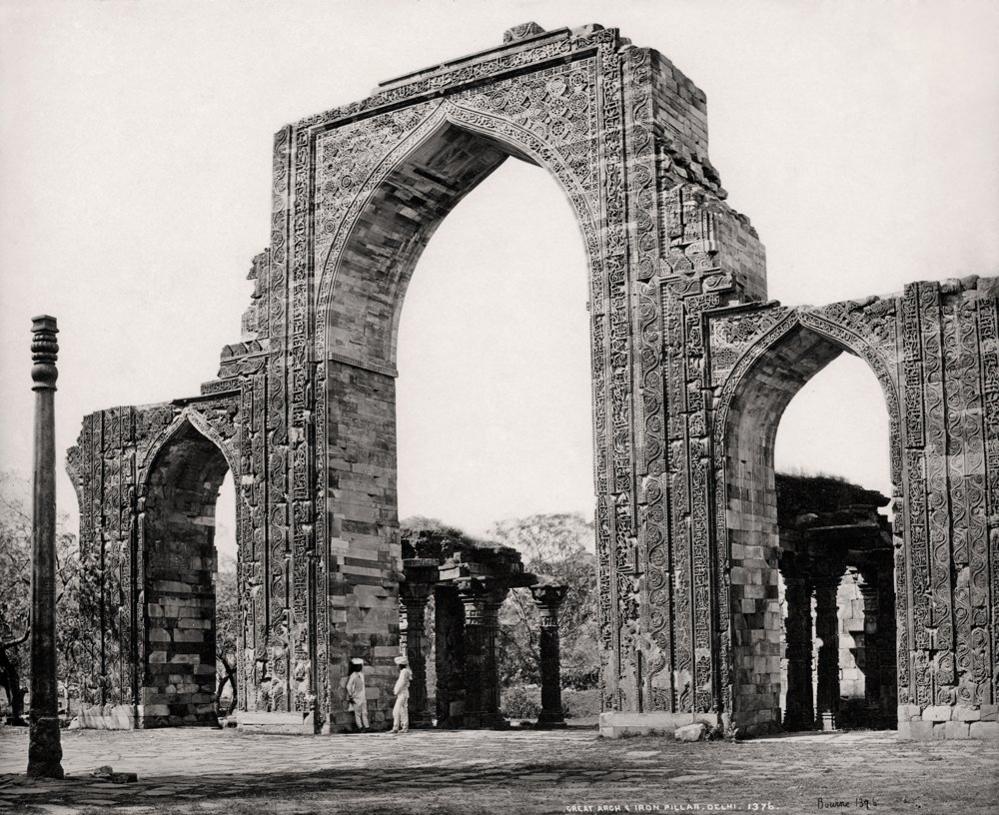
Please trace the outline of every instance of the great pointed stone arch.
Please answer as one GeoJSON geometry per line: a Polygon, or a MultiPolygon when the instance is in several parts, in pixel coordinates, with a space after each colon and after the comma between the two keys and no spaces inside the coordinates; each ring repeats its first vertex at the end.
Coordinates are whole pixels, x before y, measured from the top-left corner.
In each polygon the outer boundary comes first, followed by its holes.
{"type": "Polygon", "coordinates": [[[369,501],[359,509],[364,518],[351,517],[348,501],[343,511],[327,511],[329,538],[338,537],[332,527],[337,520],[349,523],[356,535],[381,536],[382,551],[391,551],[396,521],[394,395],[395,354],[398,322],[406,287],[420,256],[437,226],[461,199],[511,155],[537,165],[551,175],[567,197],[583,237],[591,279],[599,277],[601,250],[598,225],[591,203],[560,151],[515,121],[445,100],[429,104],[426,115],[408,117],[393,140],[371,148],[375,156],[343,214],[321,261],[316,310],[318,356],[316,380],[327,384],[317,392],[316,424],[322,461],[322,441],[329,441],[331,465],[321,470],[322,492],[334,504],[355,484],[354,495],[366,495],[369,501]],[[378,483],[357,484],[358,478],[348,470],[361,468],[380,473],[378,483]],[[370,433],[379,440],[377,445],[350,446],[350,441],[370,433]],[[356,410],[359,390],[368,396],[362,410],[356,410]],[[350,427],[351,415],[363,415],[363,423],[350,427]],[[335,463],[349,460],[350,468],[335,463]]]}

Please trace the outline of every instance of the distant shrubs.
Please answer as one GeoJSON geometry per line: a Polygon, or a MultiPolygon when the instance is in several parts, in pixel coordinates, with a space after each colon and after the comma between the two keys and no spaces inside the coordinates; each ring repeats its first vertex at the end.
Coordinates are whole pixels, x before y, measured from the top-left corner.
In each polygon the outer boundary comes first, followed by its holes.
{"type": "Polygon", "coordinates": [[[563,709],[567,717],[579,718],[600,715],[600,692],[598,688],[593,688],[582,690],[568,688],[563,690],[562,695],[563,709]]]}
{"type": "MultiPolygon", "coordinates": [[[[506,717],[512,719],[536,719],[541,711],[541,690],[538,684],[518,684],[501,690],[501,710],[506,717]]],[[[581,718],[595,716],[600,713],[600,694],[598,689],[577,690],[570,688],[564,688],[562,694],[563,710],[568,718],[581,718]]]]}
{"type": "Polygon", "coordinates": [[[540,693],[540,686],[533,684],[520,684],[501,689],[501,710],[506,717],[512,719],[536,719],[541,712],[540,693]]]}

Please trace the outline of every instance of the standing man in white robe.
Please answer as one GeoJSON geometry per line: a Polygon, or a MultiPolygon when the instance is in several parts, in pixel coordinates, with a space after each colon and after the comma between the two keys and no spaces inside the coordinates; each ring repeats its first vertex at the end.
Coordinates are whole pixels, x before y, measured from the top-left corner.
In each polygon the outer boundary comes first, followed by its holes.
{"type": "Polygon", "coordinates": [[[412,673],[408,666],[406,657],[400,656],[393,661],[400,667],[400,672],[394,688],[396,699],[393,711],[393,733],[408,732],[409,726],[409,715],[408,711],[409,689],[412,677],[412,673]]]}
{"type": "Polygon", "coordinates": [[[356,732],[365,732],[369,730],[369,726],[367,706],[365,681],[363,671],[364,661],[358,657],[350,660],[349,674],[346,686],[346,693],[348,701],[348,709],[354,712],[356,732]]]}

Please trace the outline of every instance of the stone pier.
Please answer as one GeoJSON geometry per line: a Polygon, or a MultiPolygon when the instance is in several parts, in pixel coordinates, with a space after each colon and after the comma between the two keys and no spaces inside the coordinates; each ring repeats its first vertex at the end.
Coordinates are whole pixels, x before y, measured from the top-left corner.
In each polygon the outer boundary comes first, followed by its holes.
{"type": "Polygon", "coordinates": [[[563,585],[547,584],[539,584],[530,588],[535,603],[540,613],[539,649],[541,682],[541,698],[542,708],[536,727],[552,729],[565,726],[565,718],[562,706],[560,652],[559,609],[565,597],[568,587],[563,585]]]}

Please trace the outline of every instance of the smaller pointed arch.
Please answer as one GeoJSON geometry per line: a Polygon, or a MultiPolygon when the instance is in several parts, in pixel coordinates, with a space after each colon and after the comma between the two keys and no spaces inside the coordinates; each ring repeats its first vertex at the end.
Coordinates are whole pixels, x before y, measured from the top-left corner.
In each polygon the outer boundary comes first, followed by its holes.
{"type": "Polygon", "coordinates": [[[715,458],[720,487],[718,535],[723,536],[724,562],[718,564],[717,584],[722,590],[722,625],[730,630],[731,654],[723,668],[732,689],[733,711],[740,727],[759,732],[774,728],[780,721],[780,653],[784,623],[777,606],[779,589],[778,558],[782,539],[778,528],[774,450],[778,426],[789,403],[814,376],[845,351],[865,361],[881,386],[892,431],[887,452],[892,462],[893,494],[901,495],[897,463],[901,457],[897,387],[879,350],[850,328],[808,308],[788,310],[744,352],[724,383],[715,416],[715,458]]]}
{"type": "Polygon", "coordinates": [[[217,497],[225,475],[232,469],[225,444],[196,411],[185,411],[166,429],[147,453],[141,478],[137,571],[143,670],[139,679],[140,720],[143,727],[190,725],[217,726],[214,704],[216,673],[215,510],[217,497]]]}

